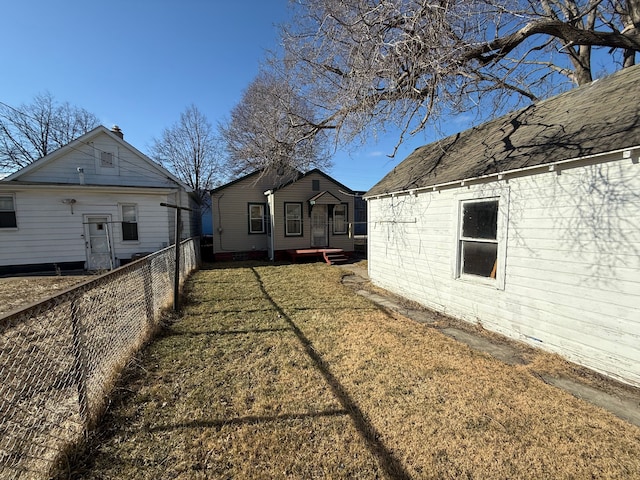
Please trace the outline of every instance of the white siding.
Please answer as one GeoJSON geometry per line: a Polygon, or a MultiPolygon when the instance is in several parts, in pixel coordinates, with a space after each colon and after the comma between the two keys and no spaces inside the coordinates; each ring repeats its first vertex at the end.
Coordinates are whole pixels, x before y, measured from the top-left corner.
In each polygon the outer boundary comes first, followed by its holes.
{"type": "Polygon", "coordinates": [[[640,165],[625,159],[599,164],[590,164],[555,172],[532,175],[479,185],[369,200],[369,270],[374,283],[434,309],[562,355],[571,360],[631,384],[640,385],[640,193],[640,165]],[[456,277],[453,267],[456,263],[457,204],[462,198],[500,194],[504,218],[498,227],[507,260],[499,264],[499,270],[504,276],[504,286],[456,277]]]}
{"type": "Polygon", "coordinates": [[[102,131],[87,144],[61,150],[61,155],[57,158],[55,151],[50,160],[43,164],[42,168],[35,168],[21,176],[20,180],[26,182],[42,182],[80,184],[80,175],[77,168],[82,168],[84,172],[84,180],[86,184],[97,185],[143,186],[176,187],[175,182],[140,157],[138,153],[104,133],[102,131]],[[100,167],[100,151],[114,152],[114,169],[106,169],[100,167]]]}
{"type": "Polygon", "coordinates": [[[14,189],[16,202],[17,229],[0,229],[0,266],[48,263],[77,262],[86,260],[83,220],[83,215],[110,215],[112,220],[111,228],[114,256],[118,259],[128,259],[135,253],[155,251],[167,246],[171,240],[167,218],[167,208],[159,206],[161,202],[168,202],[167,195],[132,193],[93,193],[87,190],[51,190],[44,188],[37,190],[14,189]],[[137,204],[139,241],[135,242],[122,242],[120,210],[118,206],[123,203],[137,204]],[[77,201],[72,207],[62,202],[71,197],[77,201]]]}

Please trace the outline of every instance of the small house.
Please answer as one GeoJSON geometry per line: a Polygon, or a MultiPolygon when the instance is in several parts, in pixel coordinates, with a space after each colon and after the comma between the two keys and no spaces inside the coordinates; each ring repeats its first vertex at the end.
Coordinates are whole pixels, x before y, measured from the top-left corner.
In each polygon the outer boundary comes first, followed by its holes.
{"type": "Polygon", "coordinates": [[[640,93],[640,67],[633,67],[415,150],[364,195],[368,203],[368,264],[370,279],[377,285],[443,313],[555,353],[584,366],[630,384],[640,385],[640,120],[634,101],[640,93]]]}
{"type": "MultiPolygon", "coordinates": [[[[0,181],[0,273],[31,271],[75,269],[98,270],[117,267],[141,255],[159,250],[173,243],[175,238],[175,209],[162,206],[161,203],[186,207],[195,207],[188,187],[176,177],[126,142],[120,129],[116,127],[112,130],[99,126],[61,148],[25,167],[0,181]]],[[[182,214],[182,238],[198,235],[196,215],[182,214]]]]}
{"type": "Polygon", "coordinates": [[[354,206],[354,192],[317,168],[304,174],[295,171],[280,175],[256,171],[211,191],[211,204],[213,220],[213,251],[215,260],[225,260],[255,258],[266,258],[277,260],[289,258],[296,259],[302,256],[317,256],[336,255],[335,260],[341,260],[354,250],[353,232],[354,206]]]}

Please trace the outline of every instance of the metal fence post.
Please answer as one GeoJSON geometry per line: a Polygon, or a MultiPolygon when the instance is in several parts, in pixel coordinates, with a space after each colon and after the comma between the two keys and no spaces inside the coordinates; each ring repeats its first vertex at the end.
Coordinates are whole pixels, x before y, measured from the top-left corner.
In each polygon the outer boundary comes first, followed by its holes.
{"type": "Polygon", "coordinates": [[[154,327],[155,323],[154,300],[153,288],[152,281],[153,281],[152,274],[152,264],[151,260],[147,259],[145,266],[143,269],[143,279],[145,302],[147,320],[149,327],[154,327]]]}
{"type": "Polygon", "coordinates": [[[89,412],[86,375],[87,363],[84,350],[83,331],[78,312],[77,299],[71,299],[71,317],[72,339],[72,346],[74,358],[73,368],[77,386],[78,399],[80,416],[86,430],[89,426],[89,412]]]}

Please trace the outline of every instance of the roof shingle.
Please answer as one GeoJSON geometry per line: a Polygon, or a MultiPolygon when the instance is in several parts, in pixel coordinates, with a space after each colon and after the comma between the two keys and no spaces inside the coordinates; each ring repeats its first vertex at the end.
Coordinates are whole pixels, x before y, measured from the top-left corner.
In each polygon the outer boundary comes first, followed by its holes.
{"type": "Polygon", "coordinates": [[[523,109],[438,141],[418,148],[366,193],[366,197],[442,184],[597,154],[640,145],[640,121],[637,112],[640,89],[640,66],[625,69],[610,76],[529,106],[523,109]]]}

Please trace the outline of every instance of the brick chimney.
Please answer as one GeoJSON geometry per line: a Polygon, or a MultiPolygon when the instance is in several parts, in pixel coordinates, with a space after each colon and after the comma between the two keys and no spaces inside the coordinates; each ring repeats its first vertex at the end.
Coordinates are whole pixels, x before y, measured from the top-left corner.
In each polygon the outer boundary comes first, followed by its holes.
{"type": "Polygon", "coordinates": [[[111,129],[112,133],[113,133],[122,139],[124,138],[123,132],[122,131],[118,125],[114,125],[111,129]]]}

